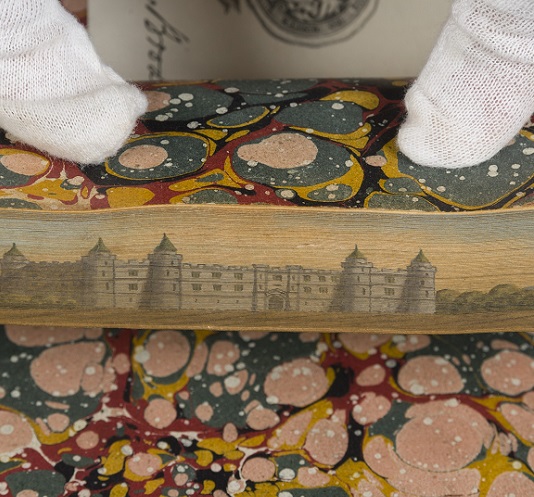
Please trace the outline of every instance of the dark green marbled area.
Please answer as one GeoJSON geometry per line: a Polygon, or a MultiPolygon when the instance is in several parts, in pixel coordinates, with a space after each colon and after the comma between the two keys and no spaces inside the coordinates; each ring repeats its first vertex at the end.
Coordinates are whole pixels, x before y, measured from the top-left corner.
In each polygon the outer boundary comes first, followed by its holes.
{"type": "Polygon", "coordinates": [[[151,119],[162,122],[171,121],[175,121],[182,122],[202,118],[220,113],[226,113],[233,100],[232,96],[223,93],[215,90],[197,85],[186,85],[182,86],[174,86],[162,87],[152,90],[169,94],[171,97],[169,103],[165,108],[147,113],[142,117],[145,119],[151,119]]]}
{"type": "Polygon", "coordinates": [[[341,103],[337,101],[321,101],[298,104],[297,106],[285,108],[276,116],[276,120],[286,125],[309,129],[317,132],[343,135],[348,134],[356,130],[362,126],[363,116],[362,108],[351,102],[347,102],[341,103]]]}
{"type": "Polygon", "coordinates": [[[174,177],[192,173],[200,169],[208,158],[207,143],[200,137],[168,134],[170,135],[161,135],[149,136],[138,139],[126,145],[113,157],[107,162],[110,173],[134,180],[155,180],[174,177]],[[124,166],[120,161],[122,152],[146,145],[160,147],[166,150],[168,157],[160,165],[146,169],[136,169],[124,166]]]}
{"type": "Polygon", "coordinates": [[[238,93],[248,105],[270,104],[274,105],[288,102],[306,97],[305,91],[309,89],[318,83],[317,79],[288,79],[284,80],[222,80],[217,82],[227,93],[232,94],[238,93]]]}
{"type": "Polygon", "coordinates": [[[398,155],[400,172],[409,175],[420,184],[422,189],[431,194],[436,194],[447,201],[461,206],[480,207],[491,204],[521,188],[531,181],[534,176],[534,143],[523,136],[518,136],[513,144],[506,147],[491,159],[475,166],[456,169],[450,169],[431,167],[426,167],[415,164],[402,154],[398,155]]]}
{"type": "Polygon", "coordinates": [[[269,110],[262,106],[256,106],[239,110],[214,118],[209,121],[209,124],[218,127],[238,127],[255,120],[259,118],[269,110]]]}

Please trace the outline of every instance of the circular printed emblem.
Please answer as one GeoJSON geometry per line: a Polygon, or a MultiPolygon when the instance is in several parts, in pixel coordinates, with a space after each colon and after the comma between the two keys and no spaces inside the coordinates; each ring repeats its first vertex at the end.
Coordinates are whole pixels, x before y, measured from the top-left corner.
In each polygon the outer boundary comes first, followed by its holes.
{"type": "Polygon", "coordinates": [[[375,12],[379,0],[247,0],[250,6],[267,30],[276,37],[286,42],[315,47],[342,41],[352,36],[361,29],[375,12]]]}

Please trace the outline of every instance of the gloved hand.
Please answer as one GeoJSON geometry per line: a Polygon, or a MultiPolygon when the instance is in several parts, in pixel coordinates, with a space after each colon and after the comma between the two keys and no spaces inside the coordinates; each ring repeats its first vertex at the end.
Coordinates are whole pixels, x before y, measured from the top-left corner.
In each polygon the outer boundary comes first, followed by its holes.
{"type": "Polygon", "coordinates": [[[534,0],[455,0],[452,12],[430,57],[421,74],[406,95],[407,118],[400,130],[398,140],[400,150],[415,162],[421,165],[448,168],[455,168],[475,165],[489,159],[509,143],[534,112],[534,0]]]}
{"type": "Polygon", "coordinates": [[[0,0],[0,126],[18,140],[29,144],[60,158],[86,164],[100,162],[117,151],[130,134],[137,118],[146,110],[146,99],[141,91],[127,83],[99,60],[84,29],[73,16],[66,12],[57,0],[0,0]]]}

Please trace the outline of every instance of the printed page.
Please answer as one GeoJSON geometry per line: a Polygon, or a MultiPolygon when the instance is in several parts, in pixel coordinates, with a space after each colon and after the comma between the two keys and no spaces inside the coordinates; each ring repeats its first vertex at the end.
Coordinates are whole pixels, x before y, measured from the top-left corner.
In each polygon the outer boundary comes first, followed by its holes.
{"type": "Polygon", "coordinates": [[[408,77],[418,75],[449,13],[452,0],[135,0],[89,0],[89,28],[91,36],[101,57],[125,78],[136,80],[238,78],[355,77],[408,77]]]}

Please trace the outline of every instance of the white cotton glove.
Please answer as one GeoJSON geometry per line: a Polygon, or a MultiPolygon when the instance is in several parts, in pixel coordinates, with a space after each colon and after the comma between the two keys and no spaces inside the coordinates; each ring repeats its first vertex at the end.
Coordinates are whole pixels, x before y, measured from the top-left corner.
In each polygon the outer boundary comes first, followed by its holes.
{"type": "Polygon", "coordinates": [[[455,168],[475,165],[489,159],[510,142],[534,112],[534,0],[455,0],[452,13],[423,71],[406,95],[407,119],[400,129],[398,140],[400,150],[412,160],[420,165],[450,168],[455,168]]]}
{"type": "Polygon", "coordinates": [[[57,157],[85,164],[97,163],[114,154],[129,136],[138,117],[146,110],[146,100],[142,92],[127,83],[99,60],[84,29],[73,16],[66,12],[57,0],[0,0],[0,126],[18,140],[36,147],[57,157]]]}

